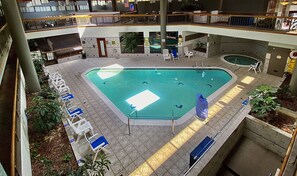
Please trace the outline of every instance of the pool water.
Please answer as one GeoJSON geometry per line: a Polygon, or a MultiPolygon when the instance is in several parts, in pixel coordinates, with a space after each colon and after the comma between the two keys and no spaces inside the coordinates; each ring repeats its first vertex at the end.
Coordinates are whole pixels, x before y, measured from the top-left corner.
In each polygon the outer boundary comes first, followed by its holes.
{"type": "Polygon", "coordinates": [[[251,57],[240,55],[226,55],[228,56],[224,56],[224,60],[228,62],[233,64],[245,66],[249,66],[256,63],[257,62],[259,61],[251,57]]]}
{"type": "Polygon", "coordinates": [[[197,69],[193,68],[185,69],[176,69],[164,68],[160,69],[146,68],[127,68],[123,69],[109,68],[104,68],[100,69],[94,69],[86,73],[86,78],[94,84],[121,112],[127,116],[133,111],[137,111],[137,118],[135,112],[128,118],[153,119],[172,119],[172,113],[175,120],[178,119],[193,108],[195,107],[196,100],[195,99],[197,93],[202,93],[206,98],[233,78],[231,75],[225,71],[220,69],[197,69]]]}

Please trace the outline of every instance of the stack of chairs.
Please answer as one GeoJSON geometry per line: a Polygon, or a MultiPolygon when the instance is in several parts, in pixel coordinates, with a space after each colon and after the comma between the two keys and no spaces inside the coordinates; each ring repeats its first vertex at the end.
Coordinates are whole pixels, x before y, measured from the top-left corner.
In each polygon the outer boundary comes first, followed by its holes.
{"type": "Polygon", "coordinates": [[[50,86],[51,85],[56,90],[60,97],[60,101],[61,101],[65,110],[65,113],[67,117],[66,120],[67,122],[71,129],[73,135],[74,133],[77,137],[75,141],[77,144],[83,135],[84,136],[90,147],[95,154],[93,160],[95,161],[99,152],[102,150],[108,153],[110,153],[105,147],[109,144],[105,137],[102,135],[98,135],[98,133],[94,133],[93,128],[90,122],[83,118],[84,113],[83,109],[74,103],[75,99],[74,95],[70,92],[70,89],[66,84],[65,80],[63,79],[61,74],[57,72],[51,73],[47,71],[48,70],[44,68],[46,76],[48,74],[50,86]]]}

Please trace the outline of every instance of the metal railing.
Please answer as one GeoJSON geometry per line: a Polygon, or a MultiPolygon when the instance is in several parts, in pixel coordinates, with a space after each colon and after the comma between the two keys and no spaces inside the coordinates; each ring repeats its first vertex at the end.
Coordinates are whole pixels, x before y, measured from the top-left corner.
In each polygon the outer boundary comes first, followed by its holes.
{"type": "Polygon", "coordinates": [[[127,114],[128,122],[127,124],[128,128],[128,132],[129,136],[131,134],[130,121],[131,120],[155,120],[157,118],[161,120],[170,120],[171,122],[171,130],[172,134],[174,134],[175,128],[175,120],[179,118],[179,117],[176,116],[175,118],[174,113],[173,109],[172,112],[171,116],[148,115],[143,115],[139,116],[138,113],[139,112],[135,109],[133,109],[133,110],[128,116],[127,114]],[[135,115],[135,116],[132,115],[136,114],[135,115]]]}
{"type": "MultiPolygon", "coordinates": [[[[222,134],[223,130],[232,123],[234,122],[234,118],[238,116],[239,114],[240,113],[245,109],[249,102],[249,96],[248,99],[244,100],[242,103],[242,105],[235,113],[221,128],[213,137],[210,138],[214,140],[212,144],[210,145],[209,146],[210,142],[207,144],[209,147],[208,146],[206,151],[205,149],[205,152],[201,154],[199,158],[196,158],[196,160],[194,164],[184,173],[184,176],[188,175],[190,172],[202,158],[210,149],[222,134]]],[[[205,148],[201,149],[204,150],[204,149],[205,148]]]]}
{"type": "Polygon", "coordinates": [[[5,69],[4,69],[8,58],[9,52],[11,47],[12,41],[9,30],[7,24],[0,29],[0,85],[1,85],[3,74],[5,69]]]}
{"type": "MultiPolygon", "coordinates": [[[[185,14],[167,14],[167,24],[183,24],[202,25],[206,25],[220,27],[245,28],[246,29],[262,30],[284,32],[293,31],[297,29],[297,17],[284,17],[270,16],[248,15],[219,14],[195,13],[192,14],[189,13],[185,14]]],[[[160,25],[160,18],[159,14],[113,14],[115,15],[93,14],[91,13],[87,15],[80,15],[64,16],[43,18],[27,19],[23,19],[23,24],[26,31],[35,30],[48,30],[58,28],[63,28],[81,26],[104,26],[127,25],[160,25]]]]}

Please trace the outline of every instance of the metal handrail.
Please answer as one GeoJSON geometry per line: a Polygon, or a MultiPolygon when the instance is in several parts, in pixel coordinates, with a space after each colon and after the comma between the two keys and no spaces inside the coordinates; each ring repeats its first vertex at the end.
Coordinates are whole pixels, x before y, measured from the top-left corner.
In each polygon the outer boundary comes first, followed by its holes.
{"type": "Polygon", "coordinates": [[[4,72],[9,53],[12,43],[12,41],[7,24],[5,24],[0,30],[0,84],[1,86],[2,79],[4,72]]]}
{"type": "MultiPolygon", "coordinates": [[[[184,24],[189,24],[218,26],[235,27],[239,28],[246,27],[250,29],[264,30],[275,31],[282,31],[286,32],[295,30],[297,27],[297,17],[281,16],[248,15],[230,14],[219,14],[199,13],[187,14],[168,14],[167,17],[168,25],[173,24],[179,23],[184,24]],[[280,28],[281,24],[287,22],[287,28],[285,29],[280,28]]],[[[126,25],[138,25],[151,24],[155,25],[159,24],[159,14],[116,14],[112,15],[106,14],[91,14],[81,15],[64,16],[54,17],[41,18],[29,19],[23,19],[23,23],[26,30],[44,30],[66,27],[95,25],[98,26],[105,25],[103,26],[126,25]]]]}
{"type": "MultiPolygon", "coordinates": [[[[164,116],[150,115],[138,116],[138,115],[137,111],[138,112],[136,109],[132,109],[134,110],[128,115],[127,114],[128,120],[128,124],[127,122],[128,128],[128,132],[129,136],[131,134],[130,127],[130,121],[131,119],[136,120],[144,120],[144,119],[148,120],[149,118],[146,117],[151,117],[153,119],[155,117],[162,117],[164,118],[164,116]],[[135,117],[137,118],[130,118],[128,117],[133,117],[131,116],[135,113],[136,115],[135,117]]],[[[172,113],[170,117],[168,117],[168,119],[161,119],[164,120],[171,120],[172,124],[171,122],[172,130],[172,134],[174,134],[175,128],[175,118],[180,118],[178,117],[174,117],[174,112],[172,109],[172,113]]]]}

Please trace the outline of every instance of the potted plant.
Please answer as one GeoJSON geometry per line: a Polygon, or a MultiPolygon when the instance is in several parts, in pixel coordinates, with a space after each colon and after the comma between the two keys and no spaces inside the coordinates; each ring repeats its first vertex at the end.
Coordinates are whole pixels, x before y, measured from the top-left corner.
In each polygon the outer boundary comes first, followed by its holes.
{"type": "Polygon", "coordinates": [[[125,46],[125,50],[129,52],[134,53],[134,52],[137,47],[139,40],[138,34],[134,32],[127,32],[129,33],[125,33],[123,37],[123,42],[125,46]]]}
{"type": "Polygon", "coordinates": [[[293,116],[297,116],[297,112],[293,112],[297,110],[296,106],[293,105],[297,103],[296,98],[293,98],[291,93],[287,86],[282,86],[284,87],[278,88],[272,87],[268,85],[259,85],[256,89],[249,93],[251,99],[250,102],[251,106],[251,110],[250,114],[259,119],[269,123],[270,124],[290,133],[292,133],[293,127],[296,120],[293,116]]]}

